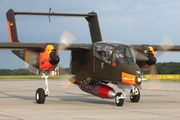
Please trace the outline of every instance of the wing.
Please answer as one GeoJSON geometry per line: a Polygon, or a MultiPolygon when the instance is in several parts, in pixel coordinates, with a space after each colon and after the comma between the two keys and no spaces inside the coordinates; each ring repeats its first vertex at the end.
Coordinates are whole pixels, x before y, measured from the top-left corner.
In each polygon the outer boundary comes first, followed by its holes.
{"type": "Polygon", "coordinates": [[[170,45],[162,45],[164,46],[160,45],[153,45],[144,44],[140,45],[130,45],[132,46],[134,50],[138,50],[142,51],[147,50],[145,49],[149,46],[153,48],[155,52],[156,50],[157,52],[160,51],[160,52],[167,51],[172,52],[170,51],[174,52],[178,51],[176,52],[180,51],[180,45],[172,45],[174,46],[170,45]]]}
{"type": "Polygon", "coordinates": [[[152,64],[153,65],[155,64],[157,60],[156,61],[156,57],[160,56],[163,52],[176,52],[180,51],[180,45],[153,45],[143,44],[141,45],[131,45],[133,48],[135,52],[136,62],[141,69],[142,70],[148,70],[152,68],[152,64]],[[156,51],[156,55],[155,53],[156,51]]]}
{"type": "MultiPolygon", "coordinates": [[[[0,42],[0,49],[4,49],[17,50],[31,50],[40,51],[44,51],[46,47],[46,46],[51,45],[55,46],[53,47],[57,49],[58,49],[59,45],[58,43],[29,43],[15,42],[9,43],[11,42],[0,42]]],[[[69,45],[66,49],[67,50],[90,50],[92,45],[93,44],[73,44],[69,45]]]]}
{"type": "Polygon", "coordinates": [[[7,42],[1,42],[0,45],[0,49],[4,49],[17,50],[22,50],[20,49],[27,50],[38,50],[39,51],[43,50],[46,46],[46,44],[44,43],[26,43],[12,42],[13,43],[7,42]]]}

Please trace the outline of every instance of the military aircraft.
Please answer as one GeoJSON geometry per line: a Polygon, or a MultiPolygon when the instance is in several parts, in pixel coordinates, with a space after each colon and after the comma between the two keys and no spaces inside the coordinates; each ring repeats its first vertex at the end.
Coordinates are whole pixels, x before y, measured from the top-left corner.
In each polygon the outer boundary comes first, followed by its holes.
{"type": "Polygon", "coordinates": [[[54,13],[49,12],[45,13],[35,12],[17,12],[12,9],[9,9],[6,14],[7,20],[8,30],[10,42],[0,42],[0,49],[11,49],[14,54],[30,65],[42,71],[45,79],[45,90],[42,88],[38,88],[35,95],[36,102],[39,104],[43,104],[46,98],[49,94],[48,83],[48,79],[49,71],[54,69],[58,64],[60,60],[59,55],[62,50],[71,50],[71,57],[70,66],[71,72],[74,76],[69,79],[71,83],[77,85],[81,90],[101,98],[105,98],[110,99],[114,98],[116,106],[123,106],[126,97],[125,90],[126,88],[130,89],[130,94],[129,94],[131,102],[139,102],[140,98],[140,92],[139,88],[142,82],[142,70],[149,70],[156,62],[155,51],[180,51],[180,46],[164,45],[166,46],[156,45],[150,45],[146,44],[138,45],[129,45],[124,43],[116,42],[107,42],[102,40],[97,14],[94,12],[89,12],[88,14],[54,13]],[[70,42],[76,38],[73,35],[67,32],[64,33],[62,39],[60,43],[24,43],[19,41],[17,32],[15,19],[15,15],[54,16],[63,16],[80,17],[84,17],[87,21],[89,25],[90,34],[91,36],[92,44],[73,44],[70,42]],[[109,82],[117,86],[121,90],[117,93],[113,88],[108,85],[109,82]]]}

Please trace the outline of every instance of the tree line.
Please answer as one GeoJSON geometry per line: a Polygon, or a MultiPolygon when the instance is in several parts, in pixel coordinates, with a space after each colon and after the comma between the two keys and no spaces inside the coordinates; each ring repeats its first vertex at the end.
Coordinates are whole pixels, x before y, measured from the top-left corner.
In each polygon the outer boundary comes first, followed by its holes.
{"type": "Polygon", "coordinates": [[[157,63],[152,67],[153,68],[147,71],[144,71],[144,74],[156,74],[154,73],[159,74],[180,74],[180,62],[161,62],[157,63]]]}
{"type": "Polygon", "coordinates": [[[0,69],[0,76],[4,76],[15,75],[33,75],[35,74],[31,72],[27,69],[23,68],[18,68],[20,69],[12,69],[14,70],[10,69],[0,69]]]}
{"type": "MultiPolygon", "coordinates": [[[[37,75],[33,73],[28,70],[29,69],[24,68],[20,68],[18,69],[0,69],[0,76],[4,76],[17,75],[37,75]]],[[[60,68],[59,74],[61,75],[70,74],[70,68],[60,68]]],[[[39,74],[41,73],[40,71],[39,74]]]]}
{"type": "MultiPolygon", "coordinates": [[[[156,65],[154,65],[152,69],[147,71],[144,71],[144,74],[156,74],[154,73],[159,74],[180,74],[180,62],[161,62],[157,63],[156,65]]],[[[27,69],[23,68],[18,68],[20,69],[0,69],[0,76],[18,75],[35,75],[35,74],[31,72],[27,69]]],[[[61,75],[70,74],[70,68],[60,68],[59,74],[61,75]]]]}

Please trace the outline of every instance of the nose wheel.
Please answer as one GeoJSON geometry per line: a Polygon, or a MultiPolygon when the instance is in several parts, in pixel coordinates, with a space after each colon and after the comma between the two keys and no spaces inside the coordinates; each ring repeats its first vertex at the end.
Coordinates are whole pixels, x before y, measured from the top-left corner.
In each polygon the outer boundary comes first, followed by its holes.
{"type": "Polygon", "coordinates": [[[130,98],[131,102],[139,102],[140,98],[140,90],[138,88],[134,88],[130,90],[130,98]]]}

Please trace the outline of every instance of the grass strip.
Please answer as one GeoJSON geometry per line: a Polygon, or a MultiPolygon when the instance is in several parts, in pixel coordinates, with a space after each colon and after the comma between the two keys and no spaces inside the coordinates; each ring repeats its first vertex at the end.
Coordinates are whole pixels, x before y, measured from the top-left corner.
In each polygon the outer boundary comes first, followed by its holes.
{"type": "MultiPolygon", "coordinates": [[[[38,80],[43,79],[45,79],[40,75],[27,75],[25,76],[0,76],[0,80],[35,80],[40,79],[38,80]]],[[[62,75],[58,76],[49,76],[48,79],[68,79],[72,77],[74,75],[62,75]]]]}

